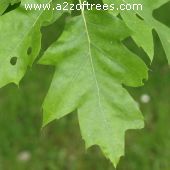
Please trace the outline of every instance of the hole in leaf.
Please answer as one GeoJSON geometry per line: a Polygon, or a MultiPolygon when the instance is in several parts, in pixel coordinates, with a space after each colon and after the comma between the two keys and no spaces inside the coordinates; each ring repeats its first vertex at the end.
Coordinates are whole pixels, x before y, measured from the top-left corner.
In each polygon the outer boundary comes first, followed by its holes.
{"type": "Polygon", "coordinates": [[[27,51],[27,53],[29,56],[32,52],[32,47],[29,47],[27,51]]]}
{"type": "Polygon", "coordinates": [[[17,57],[12,57],[10,61],[11,65],[14,65],[12,66],[16,65],[17,61],[17,57]]]}
{"type": "Polygon", "coordinates": [[[136,13],[136,15],[140,20],[144,20],[140,15],[136,13]]]}

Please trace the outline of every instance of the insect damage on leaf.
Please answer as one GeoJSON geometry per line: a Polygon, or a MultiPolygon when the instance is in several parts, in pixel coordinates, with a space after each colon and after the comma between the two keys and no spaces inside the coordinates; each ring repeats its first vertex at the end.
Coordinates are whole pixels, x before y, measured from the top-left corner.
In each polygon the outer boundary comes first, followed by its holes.
{"type": "MultiPolygon", "coordinates": [[[[21,3],[20,7],[0,17],[0,27],[1,37],[0,46],[0,87],[12,82],[18,84],[21,79],[24,75],[29,65],[30,67],[37,56],[40,50],[41,46],[41,34],[40,29],[44,22],[50,21],[52,18],[52,11],[24,11],[24,3],[21,3]]],[[[32,3],[34,2],[38,3],[41,0],[33,0],[32,3]]],[[[43,1],[50,4],[51,0],[45,1],[43,1]]]]}

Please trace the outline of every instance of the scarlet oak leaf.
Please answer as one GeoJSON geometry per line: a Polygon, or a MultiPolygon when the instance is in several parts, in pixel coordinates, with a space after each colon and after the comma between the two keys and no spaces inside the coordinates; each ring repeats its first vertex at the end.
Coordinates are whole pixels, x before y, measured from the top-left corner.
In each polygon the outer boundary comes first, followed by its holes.
{"type": "Polygon", "coordinates": [[[40,50],[41,46],[41,34],[40,29],[43,24],[50,21],[52,17],[52,11],[48,10],[26,11],[24,7],[25,2],[30,3],[40,3],[45,2],[50,4],[51,0],[46,1],[34,0],[25,1],[23,0],[20,7],[10,12],[5,14],[0,17],[0,39],[1,37],[0,46],[0,87],[1,87],[9,83],[14,83],[18,84],[21,79],[24,75],[29,65],[30,67],[37,56],[40,50]]]}
{"type": "Polygon", "coordinates": [[[169,28],[155,19],[153,16],[153,11],[170,1],[170,0],[155,0],[157,1],[149,0],[121,0],[103,0],[103,2],[110,3],[114,3],[116,7],[120,8],[120,4],[122,4],[127,5],[125,4],[131,5],[131,8],[133,8],[133,4],[139,5],[137,10],[137,6],[134,6],[134,9],[130,10],[120,10],[116,11],[117,14],[120,13],[124,21],[131,30],[133,31],[132,36],[138,46],[143,48],[144,50],[148,55],[151,61],[152,61],[154,52],[152,36],[152,31],[154,28],[157,32],[159,36],[163,46],[169,62],[170,62],[170,47],[169,49],[170,43],[170,28],[169,28]],[[140,5],[142,5],[142,9],[141,7],[140,5]]]}
{"type": "Polygon", "coordinates": [[[59,39],[49,47],[40,61],[41,64],[54,65],[56,69],[50,89],[43,105],[44,115],[44,125],[55,119],[58,119],[77,109],[82,136],[85,141],[87,147],[94,145],[98,145],[101,149],[107,158],[109,158],[116,167],[119,159],[124,153],[124,134],[127,129],[143,128],[143,118],[136,103],[129,94],[122,84],[135,87],[143,84],[142,80],[147,78],[147,67],[141,59],[126,48],[121,42],[125,38],[129,36],[130,32],[126,25],[119,19],[103,11],[92,11],[84,12],[83,10],[81,16],[73,17],[67,24],[64,32],[59,39]]]}

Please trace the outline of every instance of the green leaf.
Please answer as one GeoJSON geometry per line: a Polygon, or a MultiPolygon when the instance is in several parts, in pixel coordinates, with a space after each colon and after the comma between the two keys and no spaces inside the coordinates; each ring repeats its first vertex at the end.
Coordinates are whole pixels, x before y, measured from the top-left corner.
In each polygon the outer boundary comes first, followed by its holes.
{"type": "Polygon", "coordinates": [[[156,30],[162,42],[165,52],[167,56],[168,61],[170,62],[170,50],[169,45],[170,47],[170,40],[169,42],[170,36],[170,29],[166,26],[159,22],[155,19],[154,19],[152,14],[154,10],[158,8],[164,4],[170,1],[170,0],[160,0],[154,1],[150,0],[146,0],[143,2],[142,0],[138,0],[142,5],[142,3],[144,4],[143,11],[138,11],[139,15],[145,20],[146,24],[147,24],[151,27],[156,30]]]}
{"type": "Polygon", "coordinates": [[[122,40],[130,35],[130,31],[121,20],[105,12],[89,11],[91,12],[82,12],[81,16],[71,18],[67,25],[63,34],[45,53],[39,62],[42,64],[52,65],[56,66],[56,69],[50,89],[43,105],[44,115],[44,125],[55,119],[58,119],[77,109],[82,136],[85,141],[87,148],[93,145],[99,145],[106,157],[110,159],[115,166],[118,162],[119,158],[124,154],[124,134],[127,129],[143,128],[143,118],[136,103],[121,84],[137,87],[143,84],[142,80],[147,78],[147,68],[143,61],[125,47],[121,42],[122,40]]]}
{"type": "MultiPolygon", "coordinates": [[[[44,22],[50,21],[52,17],[52,12],[47,10],[27,11],[24,8],[24,0],[19,7],[15,10],[8,13],[0,17],[0,30],[1,34],[0,49],[0,87],[12,82],[18,84],[21,79],[24,75],[29,65],[30,67],[37,56],[40,50],[41,44],[41,36],[40,29],[44,22]]],[[[26,3],[44,3],[42,2],[50,3],[52,0],[45,1],[35,0],[31,0],[26,3]]]]}
{"type": "Polygon", "coordinates": [[[154,51],[154,47],[152,33],[152,27],[147,24],[141,19],[132,11],[125,11],[120,13],[123,19],[129,28],[133,31],[132,36],[132,37],[138,46],[143,48],[144,50],[148,55],[151,61],[153,60],[154,51]]]}
{"type": "MultiPolygon", "coordinates": [[[[137,44],[143,48],[149,56],[152,61],[153,45],[151,37],[151,30],[154,29],[156,30],[160,38],[169,62],[170,62],[170,47],[169,49],[170,43],[170,29],[166,26],[155,19],[152,14],[154,10],[159,8],[161,6],[170,1],[170,0],[155,0],[157,1],[149,0],[136,0],[134,3],[134,0],[125,0],[127,1],[121,0],[122,1],[118,0],[113,1],[113,0],[111,1],[118,6],[119,5],[123,3],[124,4],[142,4],[143,6],[143,10],[134,10],[135,14],[138,14],[142,19],[143,17],[143,21],[138,21],[141,19],[137,18],[136,19],[131,15],[129,14],[132,12],[128,11],[124,13],[123,18],[125,22],[129,27],[129,28],[133,30],[134,34],[132,37],[133,37],[137,44]],[[140,31],[140,27],[143,27],[142,32],[140,31]]],[[[125,12],[119,11],[121,15],[125,12]]],[[[107,1],[109,0],[104,0],[104,2],[107,1]]]]}
{"type": "MultiPolygon", "coordinates": [[[[143,11],[116,11],[112,14],[107,11],[82,11],[80,16],[72,17],[79,14],[80,11],[73,12],[71,17],[67,19],[67,23],[64,31],[59,40],[51,45],[40,60],[40,64],[53,65],[56,69],[52,83],[43,105],[44,115],[44,125],[55,119],[59,119],[77,109],[82,136],[85,141],[87,148],[93,145],[98,145],[106,156],[116,166],[121,156],[124,155],[124,139],[125,131],[129,129],[143,128],[143,118],[137,105],[124,87],[129,86],[135,87],[143,85],[142,81],[147,78],[147,68],[143,61],[137,56],[126,48],[121,41],[130,36],[132,37],[138,46],[143,48],[152,61],[153,57],[153,45],[152,30],[155,29],[159,35],[163,45],[169,61],[170,61],[170,42],[169,38],[170,34],[170,29],[153,18],[152,12],[170,0],[159,0],[155,1],[149,0],[136,0],[135,3],[139,3],[143,4],[143,11]],[[123,21],[115,17],[120,13],[123,21]]],[[[1,34],[0,51],[0,87],[12,82],[18,84],[25,73],[28,66],[31,66],[39,52],[41,47],[41,27],[53,22],[62,15],[65,11],[38,10],[26,11],[24,8],[24,3],[51,3],[52,0],[45,1],[39,0],[23,0],[19,8],[5,14],[0,17],[0,30],[1,34]]],[[[18,0],[0,0],[0,16],[9,5],[18,2],[18,0]]],[[[106,2],[118,4],[122,3],[134,3],[135,0],[113,0],[102,0],[106,2]]],[[[62,0],[54,0],[52,4],[58,3],[62,3],[62,0]]],[[[71,4],[72,0],[66,0],[71,4]]]]}

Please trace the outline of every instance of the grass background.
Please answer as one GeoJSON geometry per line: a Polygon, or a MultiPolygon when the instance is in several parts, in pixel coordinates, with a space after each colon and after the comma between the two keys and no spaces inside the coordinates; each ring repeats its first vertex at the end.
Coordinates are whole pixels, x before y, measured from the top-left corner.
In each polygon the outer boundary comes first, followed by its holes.
{"type": "MultiPolygon", "coordinates": [[[[35,65],[29,70],[20,84],[19,88],[12,84],[0,89],[0,170],[114,170],[110,162],[106,160],[98,147],[93,147],[85,151],[84,143],[81,137],[76,113],[73,113],[57,121],[54,121],[41,131],[42,115],[42,103],[50,84],[54,70],[54,68],[45,66],[35,65]]],[[[145,117],[145,128],[141,130],[129,130],[126,134],[126,156],[121,158],[117,170],[170,170],[170,111],[170,68],[167,63],[166,57],[156,33],[154,33],[155,51],[154,61],[150,67],[149,79],[142,88],[127,88],[131,94],[138,103],[145,117]],[[142,103],[140,99],[143,94],[148,94],[151,100],[147,103],[142,103]]],[[[63,23],[58,21],[47,28],[43,28],[42,32],[47,34],[43,34],[43,49],[46,49],[49,44],[55,39],[54,34],[59,30],[56,37],[60,34],[63,23]],[[60,26],[58,23],[62,23],[60,26]]],[[[170,27],[170,3],[168,3],[154,12],[154,16],[159,20],[170,27]]],[[[131,40],[126,40],[125,44],[137,53],[148,63],[146,55],[141,49],[137,48],[131,40]]]]}

